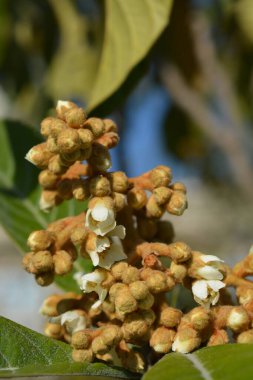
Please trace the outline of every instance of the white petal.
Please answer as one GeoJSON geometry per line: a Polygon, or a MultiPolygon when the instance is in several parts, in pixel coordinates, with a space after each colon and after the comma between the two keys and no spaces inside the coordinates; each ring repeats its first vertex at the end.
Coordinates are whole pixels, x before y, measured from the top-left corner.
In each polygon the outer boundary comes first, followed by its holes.
{"type": "Polygon", "coordinates": [[[220,295],[220,293],[218,292],[215,297],[211,300],[211,304],[214,305],[218,302],[220,295]]]}
{"type": "Polygon", "coordinates": [[[69,311],[61,315],[61,325],[65,325],[67,331],[72,334],[80,330],[82,330],[86,328],[86,321],[85,317],[78,314],[77,312],[73,311],[69,311]]]}
{"type": "Polygon", "coordinates": [[[108,208],[103,205],[98,204],[92,209],[91,214],[94,220],[99,222],[103,222],[104,221],[108,218],[109,214],[109,212],[108,208]]]}
{"type": "Polygon", "coordinates": [[[210,280],[222,280],[223,278],[223,274],[217,269],[212,267],[212,266],[207,265],[203,267],[198,269],[197,272],[203,279],[210,280]]]}
{"type": "Polygon", "coordinates": [[[88,209],[86,213],[85,222],[85,226],[88,227],[90,226],[91,210],[92,209],[88,209]]]}
{"type": "Polygon", "coordinates": [[[79,286],[83,285],[82,284],[82,278],[84,274],[85,273],[80,272],[76,272],[73,276],[74,280],[76,281],[79,286]]]}
{"type": "Polygon", "coordinates": [[[200,257],[202,261],[206,263],[210,262],[214,262],[216,261],[220,262],[224,262],[224,260],[222,260],[218,257],[214,255],[201,255],[200,257]]]}
{"type": "Polygon", "coordinates": [[[222,282],[218,280],[211,280],[207,281],[208,286],[214,291],[217,292],[222,288],[224,288],[226,285],[222,282]]]}
{"type": "Polygon", "coordinates": [[[91,308],[94,309],[98,308],[102,303],[105,299],[107,295],[108,292],[107,289],[103,289],[102,287],[99,289],[98,290],[99,300],[94,303],[91,308]]]}
{"type": "Polygon", "coordinates": [[[91,251],[90,250],[89,255],[93,264],[93,266],[97,266],[99,263],[99,256],[97,252],[95,251],[91,251]]]}
{"type": "Polygon", "coordinates": [[[124,226],[122,225],[117,225],[114,229],[107,234],[107,236],[116,236],[120,238],[120,239],[124,239],[126,235],[126,230],[124,226]]]}
{"type": "Polygon", "coordinates": [[[127,257],[122,248],[121,243],[120,245],[113,243],[110,248],[110,249],[106,251],[103,255],[100,256],[99,266],[106,269],[110,269],[110,268],[115,262],[120,261],[127,258],[127,257]]]}
{"type": "Polygon", "coordinates": [[[97,237],[96,242],[96,249],[98,253],[102,252],[106,249],[110,247],[110,240],[106,237],[97,237]]]}
{"type": "Polygon", "coordinates": [[[192,291],[194,295],[195,296],[202,300],[204,300],[206,299],[208,295],[208,291],[207,284],[205,280],[201,280],[194,282],[194,284],[192,286],[192,291]]]}

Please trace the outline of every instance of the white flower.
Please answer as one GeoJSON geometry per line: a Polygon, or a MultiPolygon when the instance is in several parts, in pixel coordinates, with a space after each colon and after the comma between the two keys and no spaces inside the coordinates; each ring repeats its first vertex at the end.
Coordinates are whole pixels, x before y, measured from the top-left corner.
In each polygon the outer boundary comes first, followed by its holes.
{"type": "Polygon", "coordinates": [[[85,329],[87,324],[86,319],[84,315],[82,315],[76,311],[68,311],[56,317],[53,317],[49,319],[50,323],[60,324],[65,327],[68,333],[72,335],[73,334],[78,331],[85,329]]]}
{"type": "Polygon", "coordinates": [[[201,255],[200,258],[204,263],[208,263],[210,264],[199,268],[197,271],[198,275],[200,275],[203,279],[210,280],[222,280],[223,278],[223,274],[219,271],[218,266],[219,268],[219,263],[224,261],[213,255],[201,255]]]}
{"type": "Polygon", "coordinates": [[[220,289],[225,287],[225,285],[222,281],[218,280],[198,280],[193,283],[192,288],[193,295],[196,302],[204,306],[209,307],[211,304],[214,305],[218,302],[219,298],[219,291],[220,289]]]}
{"type": "Polygon", "coordinates": [[[106,275],[105,271],[97,269],[93,272],[83,275],[79,280],[81,291],[82,289],[84,293],[96,292],[99,296],[99,300],[95,302],[92,306],[92,309],[98,308],[106,298],[108,291],[108,290],[101,285],[104,280],[106,279],[106,275]]]}
{"type": "Polygon", "coordinates": [[[92,209],[88,209],[86,216],[85,226],[87,227],[98,235],[103,236],[115,229],[116,225],[115,215],[113,209],[109,208],[103,203],[98,202],[92,209]]]}

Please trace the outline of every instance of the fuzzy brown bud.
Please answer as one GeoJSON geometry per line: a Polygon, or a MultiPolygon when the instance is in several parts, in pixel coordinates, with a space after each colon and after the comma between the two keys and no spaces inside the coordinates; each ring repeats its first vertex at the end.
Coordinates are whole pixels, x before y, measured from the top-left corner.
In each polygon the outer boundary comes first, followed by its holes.
{"type": "Polygon", "coordinates": [[[122,210],[126,205],[126,197],[125,195],[121,193],[113,192],[112,197],[113,197],[114,207],[116,212],[118,212],[122,210]]]}
{"type": "Polygon", "coordinates": [[[110,349],[103,340],[101,335],[99,336],[94,338],[92,341],[91,347],[93,352],[96,354],[100,354],[101,355],[107,353],[110,349]]]}
{"type": "Polygon", "coordinates": [[[44,330],[45,335],[51,338],[56,339],[61,339],[63,334],[62,327],[62,326],[58,324],[48,323],[47,323],[44,330]]]}
{"type": "Polygon", "coordinates": [[[87,236],[87,229],[83,226],[77,226],[71,234],[71,242],[72,240],[73,244],[78,245],[82,244],[85,240],[87,236]]]}
{"type": "Polygon", "coordinates": [[[117,283],[113,284],[109,291],[110,298],[111,302],[115,302],[115,298],[119,291],[125,289],[123,290],[128,290],[128,289],[127,285],[120,283],[117,283]]]}
{"type": "Polygon", "coordinates": [[[84,125],[84,127],[92,131],[93,134],[96,139],[102,135],[105,131],[105,126],[103,120],[98,118],[93,117],[88,119],[87,119],[84,125]]]}
{"type": "Polygon", "coordinates": [[[187,274],[187,267],[185,265],[181,264],[177,264],[173,262],[171,262],[170,269],[170,273],[176,281],[181,283],[183,281],[187,274]]]}
{"type": "Polygon", "coordinates": [[[56,174],[60,175],[65,173],[67,169],[66,163],[65,165],[59,155],[54,155],[50,160],[48,165],[48,169],[55,174],[56,174]]]}
{"type": "Polygon", "coordinates": [[[134,188],[127,192],[127,199],[129,206],[136,210],[138,210],[142,208],[146,205],[147,201],[147,196],[144,190],[136,188],[134,188]]]}
{"type": "Polygon", "coordinates": [[[162,166],[158,166],[151,171],[150,174],[150,180],[155,188],[165,186],[163,187],[167,187],[169,184],[172,178],[171,168],[164,166],[160,165],[162,166]]]}
{"type": "Polygon", "coordinates": [[[93,351],[90,349],[74,349],[72,352],[72,359],[76,362],[81,362],[81,363],[85,362],[89,363],[93,361],[94,357],[93,351]]]}
{"type": "Polygon", "coordinates": [[[83,330],[79,330],[72,335],[71,340],[71,345],[76,349],[87,349],[90,345],[91,341],[91,337],[87,332],[83,330]]]}
{"type": "Polygon", "coordinates": [[[22,264],[25,270],[30,273],[35,274],[37,273],[37,271],[32,262],[32,257],[33,259],[34,252],[30,252],[26,254],[25,254],[22,260],[22,264]]]}
{"type": "Polygon", "coordinates": [[[55,189],[55,188],[60,177],[52,172],[48,170],[43,170],[39,175],[38,181],[39,179],[39,184],[45,189],[55,189]]]}
{"type": "Polygon", "coordinates": [[[170,186],[170,190],[171,189],[174,191],[180,191],[186,194],[187,192],[186,186],[182,183],[180,182],[176,182],[170,186]]]}
{"type": "Polygon", "coordinates": [[[116,124],[113,120],[109,119],[104,119],[103,121],[104,123],[105,133],[109,132],[113,132],[117,133],[118,131],[117,125],[116,124]]]}
{"type": "Polygon", "coordinates": [[[245,344],[245,343],[247,344],[248,343],[252,344],[253,342],[253,329],[249,329],[249,330],[243,332],[238,335],[237,339],[237,343],[241,343],[245,344]]]}
{"type": "Polygon", "coordinates": [[[128,266],[128,264],[126,262],[122,261],[114,264],[111,269],[112,274],[116,280],[122,280],[122,274],[127,270],[128,266]]]}
{"type": "Polygon", "coordinates": [[[110,195],[111,191],[111,188],[109,180],[105,177],[101,175],[96,177],[95,177],[90,180],[89,188],[90,192],[93,196],[102,197],[110,195]]]}
{"type": "Polygon", "coordinates": [[[37,251],[32,257],[32,264],[35,269],[36,269],[37,273],[44,272],[48,272],[53,270],[54,266],[53,258],[50,252],[48,251],[37,251]]]}
{"type": "Polygon", "coordinates": [[[28,241],[27,239],[27,244],[30,248],[31,250],[36,251],[46,250],[48,248],[53,244],[54,240],[54,236],[50,231],[44,230],[40,230],[36,231],[33,231],[29,236],[28,241]]]}
{"type": "Polygon", "coordinates": [[[248,314],[246,310],[241,306],[236,306],[238,307],[233,307],[228,316],[227,322],[227,326],[232,330],[236,332],[240,332],[245,330],[248,329],[250,321],[249,315],[248,314]]]}
{"type": "Polygon", "coordinates": [[[131,266],[127,266],[129,267],[122,273],[121,279],[122,277],[122,282],[126,284],[130,284],[131,282],[138,281],[140,277],[139,276],[139,270],[135,267],[131,266]]]}
{"type": "Polygon", "coordinates": [[[55,206],[61,203],[62,201],[62,197],[61,199],[57,191],[51,190],[43,190],[41,194],[40,200],[39,203],[40,209],[46,212],[53,208],[55,206]]]}
{"type": "Polygon", "coordinates": [[[54,280],[54,273],[52,272],[46,272],[44,273],[40,273],[35,276],[35,279],[38,284],[39,285],[44,287],[50,285],[54,280]]]}
{"type": "Polygon", "coordinates": [[[114,191],[119,193],[123,193],[123,194],[127,192],[129,186],[128,179],[128,178],[124,172],[120,171],[112,173],[111,172],[109,177],[111,184],[113,192],[114,191]]]}
{"type": "Polygon", "coordinates": [[[174,243],[173,243],[168,246],[169,248],[170,258],[176,263],[181,263],[186,261],[190,259],[191,257],[191,248],[186,244],[182,242],[176,242],[174,243]]]}
{"type": "Polygon", "coordinates": [[[49,162],[53,155],[53,153],[49,152],[47,148],[47,143],[41,143],[31,148],[26,155],[25,158],[27,160],[38,167],[42,169],[46,168],[48,166],[49,162]]]}
{"type": "Polygon", "coordinates": [[[48,151],[54,154],[60,153],[59,152],[59,148],[56,142],[56,138],[51,136],[49,136],[49,138],[47,140],[47,147],[48,151]]]}
{"type": "Polygon", "coordinates": [[[180,322],[183,314],[181,311],[181,310],[171,307],[167,307],[163,310],[162,311],[160,317],[160,324],[168,328],[173,328],[179,325],[180,322]]]}
{"type": "Polygon", "coordinates": [[[156,293],[164,292],[168,290],[167,277],[165,273],[157,270],[153,270],[150,272],[150,276],[148,276],[145,280],[148,287],[151,293],[158,294],[156,293]]]}
{"type": "Polygon", "coordinates": [[[122,326],[123,335],[125,340],[128,342],[133,343],[137,341],[146,335],[148,331],[148,326],[145,320],[144,321],[142,317],[140,314],[136,313],[132,313],[132,314],[126,316],[126,317],[122,326]]]}
{"type": "Polygon", "coordinates": [[[138,307],[137,302],[128,289],[117,290],[115,297],[115,304],[116,312],[120,312],[119,313],[124,315],[132,312],[137,310],[138,307]]]}
{"type": "Polygon", "coordinates": [[[150,345],[154,350],[155,352],[160,353],[168,353],[171,349],[173,340],[175,336],[175,331],[168,329],[164,327],[158,327],[153,333],[150,340],[150,345]]]}
{"type": "Polygon", "coordinates": [[[58,137],[57,138],[57,145],[61,154],[66,154],[71,153],[78,150],[81,146],[81,142],[78,134],[76,130],[70,129],[66,129],[59,133],[58,137]]]}
{"type": "Polygon", "coordinates": [[[158,219],[161,218],[164,212],[164,208],[158,204],[156,200],[154,195],[152,194],[149,198],[146,207],[147,213],[147,217],[158,219]]]}
{"type": "Polygon", "coordinates": [[[64,275],[70,272],[72,269],[73,264],[71,255],[66,251],[64,250],[60,250],[56,252],[53,257],[55,268],[55,273],[58,275],[64,275]]]}
{"type": "Polygon", "coordinates": [[[196,330],[195,330],[191,328],[187,327],[178,331],[175,337],[174,342],[172,346],[173,351],[186,354],[187,353],[191,352],[200,346],[201,342],[201,339],[198,334],[196,330]]]}
{"type": "Polygon", "coordinates": [[[244,305],[252,301],[253,301],[253,289],[246,287],[242,286],[244,287],[237,287],[236,292],[236,294],[239,299],[240,304],[244,305]]]}
{"type": "Polygon", "coordinates": [[[85,200],[86,199],[90,196],[89,186],[87,182],[81,179],[73,181],[72,182],[72,193],[75,199],[81,201],[85,200]]]}
{"type": "Polygon", "coordinates": [[[130,282],[129,288],[131,293],[137,301],[138,300],[142,300],[146,298],[149,293],[148,287],[147,286],[145,282],[146,281],[136,281],[131,283],[130,282]]]}
{"type": "Polygon", "coordinates": [[[60,119],[65,119],[65,113],[69,110],[73,108],[78,108],[76,104],[70,101],[67,101],[59,100],[57,103],[56,109],[57,115],[60,119]]]}
{"type": "Polygon", "coordinates": [[[103,341],[109,349],[110,348],[111,348],[119,343],[122,338],[122,334],[121,329],[119,326],[113,325],[109,325],[103,329],[101,335],[100,335],[103,341]]]}
{"type": "Polygon", "coordinates": [[[210,326],[211,321],[211,317],[209,311],[201,307],[197,307],[190,312],[190,321],[192,325],[193,328],[198,331],[201,331],[205,329],[210,326]]]}
{"type": "Polygon", "coordinates": [[[149,310],[154,304],[155,299],[153,295],[150,293],[148,293],[146,297],[144,299],[138,300],[138,305],[139,309],[144,310],[149,310]]]}
{"type": "Polygon", "coordinates": [[[226,331],[222,329],[218,329],[220,330],[215,330],[211,336],[210,337],[207,346],[212,346],[221,345],[229,343],[229,339],[228,335],[226,331]]]}
{"type": "Polygon", "coordinates": [[[75,108],[71,108],[65,112],[65,120],[69,127],[74,128],[78,128],[82,127],[86,119],[86,114],[82,108],[78,108],[74,107],[75,108]]]}
{"type": "Polygon", "coordinates": [[[171,214],[179,216],[183,214],[188,205],[186,196],[183,192],[179,191],[175,191],[172,195],[169,201],[166,206],[166,210],[171,214]]]}
{"type": "Polygon", "coordinates": [[[168,202],[170,198],[172,195],[172,190],[166,187],[162,186],[163,187],[158,187],[153,190],[153,194],[156,201],[158,205],[163,205],[168,202]]]}
{"type": "Polygon", "coordinates": [[[81,142],[81,147],[82,149],[86,149],[90,147],[94,139],[94,137],[91,131],[87,129],[79,129],[77,132],[79,136],[79,138],[81,142]]]}

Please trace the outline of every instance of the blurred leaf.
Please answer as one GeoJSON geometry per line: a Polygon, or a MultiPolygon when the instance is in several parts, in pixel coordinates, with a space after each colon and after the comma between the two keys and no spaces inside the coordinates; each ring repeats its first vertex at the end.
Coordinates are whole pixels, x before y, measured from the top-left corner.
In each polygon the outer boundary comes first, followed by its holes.
{"type": "Polygon", "coordinates": [[[92,364],[86,363],[74,363],[71,357],[71,346],[62,342],[48,338],[38,333],[0,316],[0,377],[41,376],[39,375],[63,376],[70,375],[93,376],[103,376],[117,378],[137,378],[137,376],[119,368],[114,368],[102,363],[96,363],[92,364]]]}
{"type": "MultiPolygon", "coordinates": [[[[30,233],[35,230],[46,228],[47,224],[57,219],[73,215],[80,214],[85,208],[85,203],[72,200],[64,203],[54,209],[51,213],[47,214],[43,213],[39,209],[38,203],[40,195],[40,188],[37,183],[38,170],[31,164],[24,159],[26,152],[33,146],[41,142],[39,134],[34,130],[20,123],[11,121],[2,121],[0,124],[0,139],[2,146],[0,153],[0,222],[8,234],[24,254],[27,250],[26,241],[30,233]]],[[[66,290],[76,291],[78,288],[71,274],[61,277],[56,277],[55,282],[61,287],[66,290]]]]}
{"type": "Polygon", "coordinates": [[[130,72],[139,61],[143,59],[167,24],[172,4],[172,0],[164,0],[160,1],[146,0],[139,1],[133,0],[105,0],[105,26],[103,48],[95,83],[89,99],[88,108],[92,109],[111,95],[124,81],[130,72]]]}
{"type": "Polygon", "coordinates": [[[253,344],[228,344],[214,347],[207,347],[187,355],[176,353],[172,353],[165,356],[157,363],[144,375],[143,380],[166,380],[170,379],[187,380],[251,380],[253,377],[253,368],[252,364],[253,356],[253,344]]]}

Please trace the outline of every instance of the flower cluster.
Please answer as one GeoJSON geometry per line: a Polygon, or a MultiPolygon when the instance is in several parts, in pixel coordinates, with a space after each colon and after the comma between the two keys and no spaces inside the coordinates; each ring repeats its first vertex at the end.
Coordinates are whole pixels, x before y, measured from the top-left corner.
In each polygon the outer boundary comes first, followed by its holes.
{"type": "Polygon", "coordinates": [[[47,286],[57,277],[71,273],[78,286],[80,292],[49,296],[43,303],[40,312],[48,318],[45,330],[46,335],[69,343],[73,348],[73,359],[79,362],[101,360],[139,372],[168,352],[172,351],[188,353],[201,346],[223,344],[229,342],[228,330],[232,331],[234,339],[241,343],[253,342],[253,283],[244,278],[253,274],[253,257],[252,252],[232,269],[217,257],[192,250],[186,243],[174,240],[173,226],[165,213],[180,216],[187,208],[186,187],[180,182],[172,183],[172,173],[170,168],[161,165],[135,178],[128,178],[124,172],[110,172],[111,162],[109,150],[119,142],[116,124],[110,119],[88,118],[84,111],[71,102],[59,101],[56,108],[57,117],[48,117],[41,122],[41,132],[46,141],[34,147],[29,151],[26,158],[42,170],[39,176],[39,182],[43,188],[40,203],[41,208],[46,211],[66,200],[73,198],[84,204],[83,211],[80,215],[71,215],[53,222],[44,230],[32,232],[28,239],[29,252],[24,256],[23,263],[25,269],[34,275],[38,285],[47,286]],[[192,307],[182,309],[171,304],[175,287],[192,291],[192,307]],[[77,267],[82,268],[88,260],[93,266],[91,273],[76,271],[74,263],[78,259],[77,267]],[[238,299],[235,306],[226,288],[235,286],[238,299]]]}

